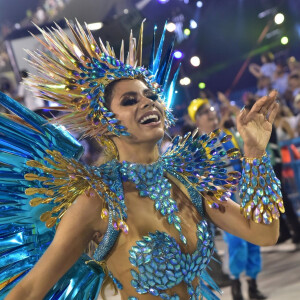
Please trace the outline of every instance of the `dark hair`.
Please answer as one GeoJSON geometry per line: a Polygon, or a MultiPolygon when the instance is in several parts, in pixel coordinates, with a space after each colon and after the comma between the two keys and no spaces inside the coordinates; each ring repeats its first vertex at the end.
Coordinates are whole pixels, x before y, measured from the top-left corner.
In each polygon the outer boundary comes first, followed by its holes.
{"type": "MultiPolygon", "coordinates": [[[[105,104],[106,108],[110,109],[111,104],[113,96],[114,88],[116,84],[122,81],[127,80],[134,80],[130,78],[119,78],[121,79],[117,79],[109,83],[106,87],[104,93],[105,104]]],[[[139,80],[146,84],[148,86],[147,82],[146,82],[142,76],[138,76],[135,78],[133,79],[139,80]]]]}
{"type": "Polygon", "coordinates": [[[300,78],[299,74],[293,74],[288,77],[291,79],[299,79],[300,78]]]}
{"type": "Polygon", "coordinates": [[[106,108],[110,109],[111,103],[113,97],[113,93],[115,85],[120,82],[124,80],[126,80],[129,78],[122,78],[115,80],[109,83],[106,87],[104,93],[105,104],[106,108]]]}
{"type": "Polygon", "coordinates": [[[266,59],[267,63],[273,62],[274,60],[274,56],[272,52],[264,52],[266,53],[262,53],[261,56],[262,57],[264,57],[266,59]]]}
{"type": "Polygon", "coordinates": [[[181,129],[181,134],[183,137],[186,133],[190,132],[194,132],[193,131],[198,128],[196,126],[195,124],[185,123],[184,123],[181,129]]]}
{"type": "Polygon", "coordinates": [[[245,109],[251,110],[254,105],[256,102],[256,101],[253,97],[252,100],[251,98],[246,106],[245,104],[245,109]]]}
{"type": "Polygon", "coordinates": [[[235,127],[235,123],[234,122],[231,118],[227,120],[224,122],[224,128],[229,129],[230,129],[235,127]]]}

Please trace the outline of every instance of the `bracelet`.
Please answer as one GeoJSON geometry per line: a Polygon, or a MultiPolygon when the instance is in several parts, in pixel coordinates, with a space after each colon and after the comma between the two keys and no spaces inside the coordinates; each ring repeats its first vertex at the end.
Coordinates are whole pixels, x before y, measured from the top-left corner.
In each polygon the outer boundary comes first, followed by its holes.
{"type": "Polygon", "coordinates": [[[241,211],[247,219],[251,219],[255,222],[269,224],[274,220],[279,219],[280,213],[284,213],[284,209],[281,190],[281,184],[274,172],[269,156],[265,153],[262,157],[251,159],[246,157],[242,158],[242,167],[243,165],[242,175],[239,183],[240,187],[240,197],[242,201],[241,206],[241,211]]]}
{"type": "Polygon", "coordinates": [[[258,160],[261,159],[262,159],[262,157],[267,156],[267,154],[265,151],[264,154],[260,157],[256,158],[251,158],[245,157],[247,156],[242,157],[242,160],[246,161],[246,163],[253,164],[254,161],[258,159],[258,160]]]}

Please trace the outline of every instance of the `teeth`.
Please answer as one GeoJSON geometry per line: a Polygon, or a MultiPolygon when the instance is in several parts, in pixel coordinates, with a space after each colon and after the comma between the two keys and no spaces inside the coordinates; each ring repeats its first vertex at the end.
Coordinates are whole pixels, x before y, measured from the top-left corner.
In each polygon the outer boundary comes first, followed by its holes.
{"type": "Polygon", "coordinates": [[[156,122],[159,120],[158,116],[153,114],[154,115],[149,115],[143,118],[140,122],[142,124],[148,120],[150,119],[154,119],[155,123],[156,122]]]}

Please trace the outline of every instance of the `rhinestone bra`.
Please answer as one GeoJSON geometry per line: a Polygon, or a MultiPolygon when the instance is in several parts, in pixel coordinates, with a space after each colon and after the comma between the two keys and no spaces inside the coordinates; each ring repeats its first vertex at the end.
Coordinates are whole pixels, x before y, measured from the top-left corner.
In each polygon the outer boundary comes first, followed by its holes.
{"type": "MultiPolygon", "coordinates": [[[[214,249],[213,236],[206,221],[201,221],[197,226],[197,232],[198,242],[196,251],[192,254],[183,254],[178,244],[173,237],[164,232],[157,231],[154,233],[150,233],[142,239],[136,242],[136,246],[133,246],[129,252],[130,255],[129,260],[133,266],[137,268],[138,272],[131,268],[131,273],[132,277],[131,284],[139,294],[144,294],[148,293],[163,299],[174,300],[180,299],[177,294],[169,295],[166,291],[185,281],[187,285],[187,289],[190,299],[199,299],[199,295],[203,295],[203,289],[204,283],[201,275],[208,277],[208,274],[204,271],[210,259],[214,249]],[[199,279],[197,287],[193,287],[192,283],[196,276],[199,279]]],[[[129,297],[128,300],[137,300],[137,297],[129,297]]]]}

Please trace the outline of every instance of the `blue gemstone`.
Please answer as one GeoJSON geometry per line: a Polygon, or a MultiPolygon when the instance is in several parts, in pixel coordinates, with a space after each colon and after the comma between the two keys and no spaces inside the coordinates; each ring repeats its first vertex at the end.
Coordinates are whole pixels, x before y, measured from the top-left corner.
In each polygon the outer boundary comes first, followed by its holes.
{"type": "Polygon", "coordinates": [[[254,176],[258,176],[258,169],[256,167],[252,167],[252,173],[254,176]]]}
{"type": "Polygon", "coordinates": [[[271,177],[267,174],[265,177],[265,179],[268,185],[272,184],[271,183],[271,177]]]}
{"type": "Polygon", "coordinates": [[[260,164],[260,160],[258,159],[254,159],[253,162],[253,166],[258,166],[260,164]]]}
{"type": "Polygon", "coordinates": [[[263,204],[267,205],[268,203],[269,205],[269,198],[264,196],[263,195],[262,200],[263,204]]]}
{"type": "Polygon", "coordinates": [[[247,192],[248,195],[252,195],[254,193],[254,189],[252,187],[248,187],[247,192]]]}
{"type": "Polygon", "coordinates": [[[279,190],[279,189],[276,183],[272,183],[272,185],[271,185],[273,190],[275,191],[279,190]]]}
{"type": "Polygon", "coordinates": [[[136,267],[137,265],[136,260],[131,257],[129,257],[129,260],[132,265],[136,267]]]}
{"type": "Polygon", "coordinates": [[[140,278],[139,282],[140,280],[140,284],[142,282],[147,282],[148,280],[147,276],[143,273],[142,275],[141,273],[139,278],[140,278]]]}
{"type": "Polygon", "coordinates": [[[131,285],[135,288],[137,288],[139,285],[139,283],[135,280],[131,280],[131,285]]]}
{"type": "Polygon", "coordinates": [[[149,286],[153,287],[156,286],[156,282],[155,281],[150,279],[149,281],[148,279],[148,282],[149,286]]]}
{"type": "Polygon", "coordinates": [[[259,199],[258,195],[256,195],[253,197],[253,201],[255,205],[257,205],[260,198],[259,199]]]}
{"type": "Polygon", "coordinates": [[[245,170],[246,172],[250,172],[251,167],[249,163],[246,163],[245,166],[245,170]]]}
{"type": "Polygon", "coordinates": [[[265,179],[263,177],[259,177],[259,182],[261,187],[264,187],[265,185],[265,179]]]}
{"type": "Polygon", "coordinates": [[[164,293],[161,293],[160,296],[163,300],[170,300],[171,298],[168,294],[164,293]]]}
{"type": "Polygon", "coordinates": [[[134,270],[132,268],[130,271],[133,278],[134,279],[138,281],[139,279],[138,273],[134,270]]]}
{"type": "Polygon", "coordinates": [[[260,188],[258,190],[257,188],[256,194],[259,196],[263,196],[264,195],[264,191],[260,188]]]}
{"type": "Polygon", "coordinates": [[[148,292],[147,289],[143,288],[136,288],[137,293],[142,294],[146,294],[148,292]]]}
{"type": "Polygon", "coordinates": [[[264,165],[260,165],[259,168],[259,170],[261,174],[265,174],[266,170],[264,165]]]}
{"type": "Polygon", "coordinates": [[[255,187],[257,186],[257,181],[256,177],[253,177],[251,180],[252,186],[255,187]]]}

